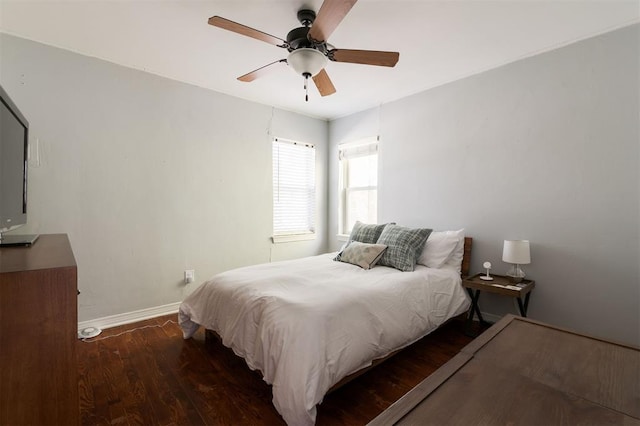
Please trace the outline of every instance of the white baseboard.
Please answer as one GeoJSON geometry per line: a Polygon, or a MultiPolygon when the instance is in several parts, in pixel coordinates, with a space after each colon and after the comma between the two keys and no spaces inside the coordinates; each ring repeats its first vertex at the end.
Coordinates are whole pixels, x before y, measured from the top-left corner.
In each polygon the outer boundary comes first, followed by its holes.
{"type": "Polygon", "coordinates": [[[174,303],[150,308],[141,309],[136,311],[109,316],[81,322],[78,323],[78,331],[82,330],[88,327],[94,327],[104,329],[140,321],[153,318],[160,316],[177,313],[181,302],[174,303]]]}
{"type": "MultiPolygon", "coordinates": [[[[140,321],[166,315],[177,313],[181,302],[174,303],[150,308],[141,309],[136,311],[109,316],[81,322],[78,323],[78,332],[88,327],[95,327],[103,330],[109,328],[140,321]]],[[[487,321],[494,323],[501,319],[501,316],[485,312],[482,313],[483,318],[487,321]]],[[[477,320],[477,317],[473,320],[477,320]]]]}
{"type": "MultiPolygon", "coordinates": [[[[494,323],[498,321],[503,317],[501,316],[485,312],[482,312],[482,315],[484,320],[489,322],[494,323]]],[[[475,319],[477,320],[477,316],[475,319]]]]}

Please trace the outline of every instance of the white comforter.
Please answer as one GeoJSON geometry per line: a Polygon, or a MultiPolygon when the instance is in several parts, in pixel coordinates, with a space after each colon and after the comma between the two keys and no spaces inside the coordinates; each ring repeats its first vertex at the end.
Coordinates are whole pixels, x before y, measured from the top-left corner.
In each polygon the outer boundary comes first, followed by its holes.
{"type": "Polygon", "coordinates": [[[250,368],[260,370],[266,382],[272,385],[274,406],[289,425],[314,425],[316,416],[316,405],[321,402],[327,390],[345,376],[371,364],[371,361],[412,343],[432,331],[448,319],[467,310],[469,302],[456,271],[445,269],[431,269],[417,264],[415,272],[401,272],[391,268],[378,266],[370,270],[364,270],[356,266],[332,260],[334,253],[294,260],[257,265],[233,270],[217,275],[194,291],[179,307],[179,321],[186,339],[191,337],[200,326],[217,331],[226,346],[245,359],[250,368]]]}

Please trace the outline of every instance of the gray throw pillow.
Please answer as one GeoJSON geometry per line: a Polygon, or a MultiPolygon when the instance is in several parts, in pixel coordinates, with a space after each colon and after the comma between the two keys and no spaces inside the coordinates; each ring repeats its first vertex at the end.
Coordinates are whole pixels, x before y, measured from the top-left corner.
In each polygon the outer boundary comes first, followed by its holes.
{"type": "Polygon", "coordinates": [[[370,244],[353,241],[345,248],[341,254],[339,261],[356,265],[366,270],[370,269],[377,263],[384,253],[388,246],[381,244],[370,244]]]}
{"type": "Polygon", "coordinates": [[[335,260],[340,261],[343,252],[350,243],[354,241],[371,244],[375,244],[380,236],[383,230],[388,224],[365,224],[359,221],[356,221],[350,234],[348,242],[342,250],[334,259],[335,260]]]}
{"type": "Polygon", "coordinates": [[[349,241],[356,241],[371,244],[375,244],[383,231],[387,224],[365,224],[357,220],[352,229],[349,239],[349,241]]]}
{"type": "Polygon", "coordinates": [[[415,267],[416,262],[420,255],[426,241],[432,231],[431,229],[421,228],[413,229],[390,224],[385,227],[376,244],[383,244],[388,246],[378,264],[395,268],[404,271],[413,271],[415,267]]]}

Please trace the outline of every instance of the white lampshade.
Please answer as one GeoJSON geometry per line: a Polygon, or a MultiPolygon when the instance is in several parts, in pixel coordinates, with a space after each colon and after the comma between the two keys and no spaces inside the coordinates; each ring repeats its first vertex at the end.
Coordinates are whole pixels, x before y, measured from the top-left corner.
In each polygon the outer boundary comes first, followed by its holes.
{"type": "Polygon", "coordinates": [[[288,55],[287,62],[295,71],[297,74],[302,75],[308,74],[311,76],[315,76],[324,68],[327,63],[327,57],[321,52],[315,49],[309,48],[300,48],[293,51],[288,55]]]}
{"type": "Polygon", "coordinates": [[[527,264],[531,264],[530,253],[530,245],[528,240],[504,240],[503,253],[502,260],[507,263],[518,264],[518,265],[527,264]]]}

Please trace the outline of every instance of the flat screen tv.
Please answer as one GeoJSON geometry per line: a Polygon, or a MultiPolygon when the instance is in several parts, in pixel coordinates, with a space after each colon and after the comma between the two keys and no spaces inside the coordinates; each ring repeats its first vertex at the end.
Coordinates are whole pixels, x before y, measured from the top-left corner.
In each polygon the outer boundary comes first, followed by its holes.
{"type": "Polygon", "coordinates": [[[3,235],[3,233],[17,228],[27,223],[27,182],[28,160],[28,141],[29,125],[26,119],[9,97],[5,91],[0,85],[0,246],[29,245],[35,241],[38,235],[3,235]]]}

